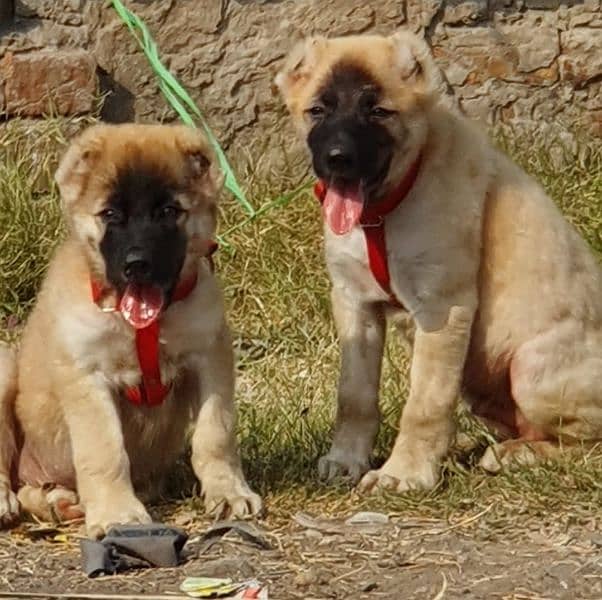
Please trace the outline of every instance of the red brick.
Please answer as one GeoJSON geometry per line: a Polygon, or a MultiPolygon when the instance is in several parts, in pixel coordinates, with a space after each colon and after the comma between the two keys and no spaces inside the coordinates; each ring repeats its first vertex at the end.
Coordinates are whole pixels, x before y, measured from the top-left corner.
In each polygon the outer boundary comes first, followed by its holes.
{"type": "Polygon", "coordinates": [[[45,50],[20,54],[7,53],[0,63],[0,79],[4,79],[5,110],[8,115],[39,116],[52,112],[64,115],[87,113],[93,108],[96,91],[96,77],[95,62],[88,52],[81,50],[45,50]]]}

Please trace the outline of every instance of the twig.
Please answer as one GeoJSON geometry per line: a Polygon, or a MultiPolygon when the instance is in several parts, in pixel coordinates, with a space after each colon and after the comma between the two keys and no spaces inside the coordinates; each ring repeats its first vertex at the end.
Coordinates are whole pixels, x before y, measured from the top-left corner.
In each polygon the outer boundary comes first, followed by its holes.
{"type": "Polygon", "coordinates": [[[344,579],[363,570],[366,566],[366,562],[360,566],[360,567],[348,572],[338,576],[331,580],[331,584],[344,579]]]}
{"type": "Polygon", "coordinates": [[[442,573],[443,583],[443,584],[440,590],[432,600],[441,600],[444,596],[445,592],[447,588],[447,581],[446,577],[444,573],[442,573]]]}
{"type": "Polygon", "coordinates": [[[491,504],[483,510],[475,515],[445,528],[440,530],[432,530],[423,532],[421,535],[439,535],[467,525],[477,520],[483,516],[487,513],[495,506],[491,504]]]}

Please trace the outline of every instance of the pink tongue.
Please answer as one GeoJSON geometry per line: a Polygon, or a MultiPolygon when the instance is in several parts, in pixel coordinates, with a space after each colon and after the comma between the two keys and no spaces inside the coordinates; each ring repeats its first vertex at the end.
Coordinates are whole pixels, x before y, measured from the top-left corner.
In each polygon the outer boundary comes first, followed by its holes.
{"type": "Polygon", "coordinates": [[[364,203],[364,197],[359,185],[355,186],[350,186],[340,189],[328,188],[323,203],[322,210],[324,218],[333,232],[337,235],[342,235],[347,233],[353,229],[358,223],[361,217],[364,203]]]}
{"type": "Polygon", "coordinates": [[[129,284],[126,289],[122,297],[120,304],[120,311],[125,320],[137,329],[145,328],[155,321],[159,316],[162,310],[164,302],[163,292],[155,286],[149,285],[144,286],[136,284],[129,284]]]}

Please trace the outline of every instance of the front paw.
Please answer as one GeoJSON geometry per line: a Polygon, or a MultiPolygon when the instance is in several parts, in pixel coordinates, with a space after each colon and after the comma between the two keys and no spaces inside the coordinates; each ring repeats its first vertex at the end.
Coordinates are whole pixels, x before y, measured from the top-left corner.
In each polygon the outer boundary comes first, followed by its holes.
{"type": "Polygon", "coordinates": [[[357,483],[361,477],[370,468],[368,456],[342,450],[333,446],[327,454],[319,459],[318,466],[318,471],[320,478],[330,481],[338,477],[346,476],[350,479],[352,483],[357,483]]]}
{"type": "Polygon", "coordinates": [[[244,518],[250,516],[259,514],[262,510],[262,501],[259,495],[253,492],[246,482],[242,473],[228,465],[220,464],[215,464],[207,466],[201,480],[202,494],[206,511],[218,517],[244,518]]]}
{"type": "Polygon", "coordinates": [[[424,458],[417,460],[411,460],[406,457],[391,456],[380,469],[369,471],[362,479],[359,485],[359,491],[366,493],[374,493],[383,489],[389,490],[400,493],[410,490],[428,490],[433,488],[439,480],[440,467],[438,461],[424,458]]]}
{"type": "Polygon", "coordinates": [[[20,511],[19,503],[16,495],[7,484],[0,482],[0,528],[8,526],[14,523],[18,518],[20,511]]]}
{"type": "Polygon", "coordinates": [[[86,529],[89,537],[96,539],[102,538],[112,526],[123,524],[147,524],[153,522],[142,503],[133,495],[128,497],[120,498],[107,494],[102,502],[95,500],[86,504],[86,529]]]}

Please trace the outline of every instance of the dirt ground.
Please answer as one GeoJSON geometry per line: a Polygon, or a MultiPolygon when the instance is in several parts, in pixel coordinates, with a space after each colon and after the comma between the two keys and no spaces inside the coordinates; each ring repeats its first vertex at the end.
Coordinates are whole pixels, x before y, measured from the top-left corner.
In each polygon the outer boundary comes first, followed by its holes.
{"type": "Polygon", "coordinates": [[[155,516],[185,529],[190,537],[185,549],[187,555],[183,564],[175,569],[141,569],[115,576],[87,579],[81,570],[78,542],[79,528],[74,526],[63,530],[57,539],[57,531],[37,532],[31,524],[0,535],[0,591],[5,592],[68,593],[73,598],[82,593],[151,595],[177,593],[179,584],[187,576],[230,577],[237,580],[256,578],[267,585],[270,598],[306,600],[352,598],[441,600],[463,598],[513,600],[575,599],[598,600],[602,599],[602,537],[595,516],[590,520],[571,523],[571,518],[522,520],[519,514],[514,525],[504,520],[498,530],[485,511],[453,521],[414,519],[391,515],[387,523],[345,524],[347,514],[338,519],[318,518],[315,511],[290,515],[289,520],[268,518],[257,523],[270,547],[262,550],[232,531],[208,548],[201,537],[211,523],[201,520],[186,504],[165,507],[155,516]]]}

